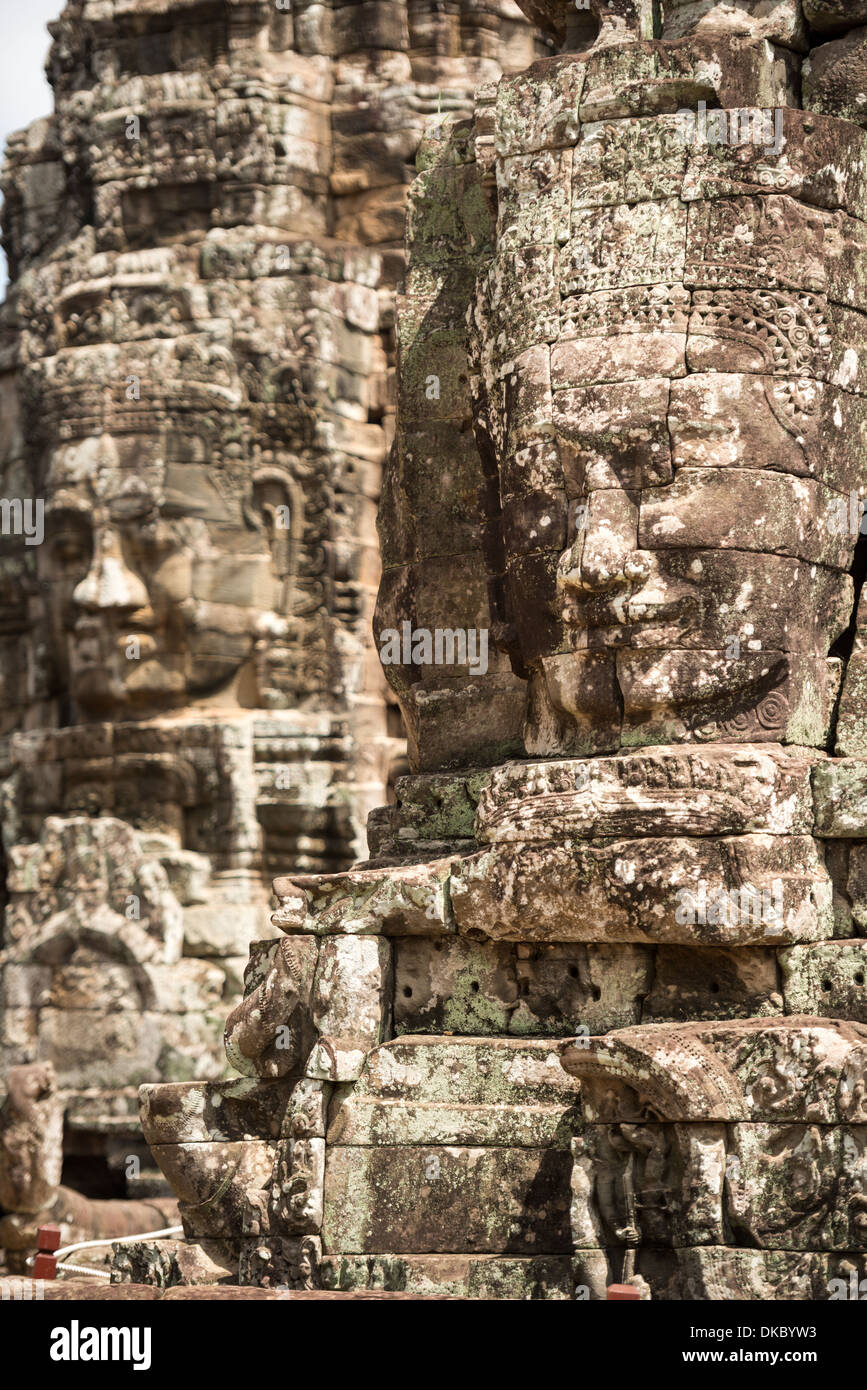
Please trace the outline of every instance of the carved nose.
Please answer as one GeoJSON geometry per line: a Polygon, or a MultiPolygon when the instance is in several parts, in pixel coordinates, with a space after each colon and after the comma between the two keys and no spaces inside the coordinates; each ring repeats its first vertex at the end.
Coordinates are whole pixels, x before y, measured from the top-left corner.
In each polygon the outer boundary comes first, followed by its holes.
{"type": "Polygon", "coordinates": [[[104,532],[96,538],[93,558],[89,571],[73,592],[73,599],[78,606],[92,610],[118,609],[135,610],[145,607],[148,602],[147,590],[141,580],[126,566],[118,537],[113,532],[104,532]]]}
{"type": "Polygon", "coordinates": [[[578,548],[577,542],[574,548],[563,556],[558,567],[558,584],[573,593],[600,593],[621,587],[642,584],[649,578],[649,566],[642,556],[629,550],[623,554],[616,554],[610,549],[602,547],[590,547],[590,555],[585,542],[584,554],[577,558],[575,552],[578,548]]]}
{"type": "Polygon", "coordinates": [[[573,544],[561,557],[558,567],[558,586],[577,595],[607,592],[612,589],[645,582],[649,575],[647,559],[637,548],[637,509],[626,493],[616,491],[593,493],[587,506],[579,509],[580,525],[573,544]]]}

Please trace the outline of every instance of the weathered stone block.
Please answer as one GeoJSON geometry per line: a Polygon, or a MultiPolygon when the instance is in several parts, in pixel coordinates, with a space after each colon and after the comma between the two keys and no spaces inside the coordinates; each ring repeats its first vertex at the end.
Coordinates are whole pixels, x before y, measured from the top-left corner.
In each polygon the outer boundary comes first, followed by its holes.
{"type": "Polygon", "coordinates": [[[651,42],[598,48],[586,55],[585,78],[579,111],[582,122],[589,122],[676,112],[685,108],[696,111],[701,100],[710,108],[752,107],[765,108],[797,104],[798,59],[787,48],[758,46],[743,35],[726,30],[706,32],[699,27],[688,44],[661,45],[651,42]]]}
{"type": "MultiPolygon", "coordinates": [[[[642,1022],[751,1018],[780,1014],[785,1011],[783,989],[778,976],[777,952],[769,948],[740,948],[730,950],[718,947],[680,946],[661,946],[656,949],[652,985],[642,1004],[642,1022]]],[[[795,1004],[793,999],[788,1008],[788,1012],[809,1013],[812,1009],[795,1004]]]]}
{"type": "Polygon", "coordinates": [[[326,1148],[324,1138],[294,1137],[280,1148],[272,1177],[270,1192],[268,1218],[262,1217],[249,1229],[265,1229],[277,1235],[317,1234],[322,1226],[323,1214],[323,1194],[326,1148]]]}
{"type": "Polygon", "coordinates": [[[500,845],[457,862],[451,880],[451,899],[459,932],[500,940],[645,942],[730,946],[780,944],[827,939],[834,931],[830,880],[815,841],[807,837],[784,838],[757,834],[730,838],[621,840],[602,846],[585,843],[500,845]],[[538,890],[540,880],[551,885],[543,897],[538,890]]]}
{"type": "Polygon", "coordinates": [[[456,941],[445,951],[441,941],[399,940],[395,945],[394,1025],[397,1034],[431,1033],[504,1034],[509,1031],[511,1015],[518,1003],[518,986],[513,951],[506,945],[456,941]]]}
{"type": "MultiPolygon", "coordinates": [[[[645,380],[639,397],[631,383],[611,383],[603,387],[558,388],[553,400],[553,418],[558,437],[569,444],[560,450],[563,480],[569,496],[580,497],[585,490],[618,488],[639,489],[646,485],[662,485],[671,481],[671,440],[667,419],[674,384],[663,378],[645,380]]],[[[573,292],[590,288],[590,281],[595,281],[596,271],[587,271],[587,252],[583,241],[576,242],[573,292]]],[[[513,465],[503,471],[516,492],[526,480],[513,465]]],[[[587,212],[588,219],[599,217],[595,209],[587,212]]],[[[551,484],[539,490],[552,494],[551,484]]]]}
{"type": "Polygon", "coordinates": [[[397,1039],[374,1050],[368,1057],[363,1078],[353,1093],[356,1098],[367,1093],[387,1099],[412,1099],[419,1103],[440,1103],[460,1094],[465,1103],[484,1106],[520,1105],[568,1107],[575,1104],[580,1087],[560,1064],[560,1049],[549,1041],[534,1039],[481,1039],[452,1037],[397,1039]]]}
{"type": "Polygon", "coordinates": [[[583,1028],[594,1034],[640,1021],[642,1000],[652,979],[652,956],[647,948],[564,945],[530,947],[456,940],[447,945],[427,940],[403,941],[396,944],[395,993],[395,1028],[397,1033],[459,1033],[480,1035],[502,1033],[523,1036],[564,1036],[583,1028]]]}
{"type": "Polygon", "coordinates": [[[867,1024],[867,940],[829,942],[821,945],[795,947],[780,953],[783,990],[787,1013],[811,1014],[824,1018],[839,1018],[867,1024]]]}
{"type": "Polygon", "coordinates": [[[818,763],[813,772],[813,784],[815,815],[815,833],[818,837],[832,839],[857,839],[867,837],[867,761],[853,757],[818,763]]]}
{"type": "Polygon", "coordinates": [[[447,859],[437,859],[422,864],[379,870],[355,870],[333,876],[278,878],[274,886],[279,905],[273,919],[275,925],[285,930],[312,932],[319,934],[404,936],[441,934],[453,929],[445,886],[451,862],[447,859]]]}
{"type": "Polygon", "coordinates": [[[563,1151],[568,1141],[578,1104],[578,1084],[563,1071],[553,1045],[537,1040],[419,1037],[392,1042],[370,1053],[361,1080],[354,1086],[339,1087],[334,1098],[327,1138],[330,1152],[333,1145],[384,1145],[417,1147],[430,1144],[482,1147],[507,1143],[516,1148],[552,1147],[563,1151]]]}
{"type": "MultiPolygon", "coordinates": [[[[867,75],[867,28],[853,28],[841,37],[812,50],[804,64],[803,76],[804,108],[862,124],[867,120],[867,94],[864,89],[867,75]]],[[[863,18],[867,21],[867,9],[863,18]]]]}
{"type": "Polygon", "coordinates": [[[867,22],[867,0],[803,0],[804,16],[812,28],[820,33],[829,33],[850,28],[867,22]]]}
{"type": "MultiPolygon", "coordinates": [[[[761,143],[703,143],[688,152],[688,164],[681,191],[685,199],[733,197],[766,192],[771,186],[774,193],[790,195],[810,206],[846,211],[850,216],[864,219],[865,182],[858,153],[864,142],[864,133],[852,124],[844,126],[830,117],[785,107],[780,109],[781,132],[787,159],[773,162],[769,173],[767,154],[761,143]],[[829,180],[826,162],[829,156],[839,160],[840,176],[829,180]]],[[[672,118],[659,117],[661,129],[672,131],[672,118]]],[[[817,306],[807,306],[812,318],[817,306]]],[[[636,139],[632,133],[623,138],[636,139]]]]}
{"type": "Polygon", "coordinates": [[[139,1093],[142,1129],[149,1144],[227,1142],[247,1141],[256,1138],[281,1138],[295,1088],[290,1083],[280,1082],[269,1084],[247,1077],[206,1085],[191,1083],[142,1086],[139,1093]]]}
{"type": "Polygon", "coordinates": [[[473,838],[476,808],[488,774],[487,770],[457,774],[399,778],[395,786],[398,838],[407,842],[473,838]]]}
{"type": "MultiPolygon", "coordinates": [[[[853,456],[852,435],[860,439],[865,431],[865,402],[821,382],[801,383],[802,396],[796,403],[790,383],[774,377],[748,373],[698,372],[671,384],[671,396],[665,417],[671,434],[671,459],[675,468],[717,467],[754,469],[758,466],[796,476],[817,478],[839,493],[858,488],[857,466],[853,456]],[[792,407],[797,404],[802,412],[797,433],[792,433],[792,407]]],[[[838,293],[852,303],[860,285],[852,270],[863,263],[861,223],[837,213],[843,225],[836,225],[830,215],[801,207],[790,199],[780,199],[777,217],[770,223],[779,246],[780,272],[789,275],[789,203],[805,216],[827,219],[827,224],[807,244],[812,260],[802,279],[823,288],[836,263],[815,250],[827,240],[841,248],[838,293]],[[849,234],[849,227],[857,227],[857,238],[849,234]],[[849,258],[841,253],[848,247],[851,251],[849,258]]],[[[693,269],[693,278],[703,275],[724,280],[725,271],[718,263],[720,254],[711,240],[706,262],[693,269]]],[[[742,283],[746,272],[737,259],[737,228],[733,225],[729,230],[735,264],[730,274],[742,283]]],[[[742,216],[758,203],[763,206],[775,199],[729,200],[742,216]]],[[[754,231],[757,243],[765,247],[771,228],[754,231]]],[[[713,237],[723,237],[723,228],[713,228],[713,237]]],[[[693,210],[717,205],[693,204],[693,210]]]]}
{"type": "Polygon", "coordinates": [[[668,489],[649,489],[642,497],[638,544],[644,549],[693,547],[698,548],[779,551],[805,561],[843,569],[847,568],[851,546],[850,539],[829,534],[821,519],[832,515],[833,498],[829,490],[811,480],[746,469],[701,471],[682,467],[668,489]]]}
{"type": "Polygon", "coordinates": [[[543,657],[541,662],[544,686],[544,698],[540,681],[531,684],[524,734],[525,751],[534,758],[556,755],[588,756],[618,750],[622,717],[622,699],[617,679],[614,653],[603,651],[580,652],[543,657]]]}
{"type": "Polygon", "coordinates": [[[805,30],[800,0],[771,0],[770,4],[749,0],[675,0],[670,2],[665,12],[663,35],[666,39],[677,39],[694,32],[743,34],[755,39],[773,39],[796,48],[806,47],[805,30]]]}
{"type": "Polygon", "coordinates": [[[863,627],[859,610],[859,630],[854,650],[848,661],[841,691],[836,735],[835,752],[843,757],[863,757],[867,750],[867,652],[864,648],[863,627]]]}
{"type": "Polygon", "coordinates": [[[812,759],[802,753],[743,745],[729,748],[653,748],[605,759],[508,764],[491,772],[480,794],[476,826],[479,841],[498,844],[552,841],[557,838],[623,835],[720,835],[758,831],[786,835],[811,833],[813,818],[810,772],[812,759]]]}
{"type": "Polygon", "coordinates": [[[320,1276],[324,1288],[349,1291],[369,1288],[413,1292],[421,1296],[504,1301],[571,1300],[573,1283],[570,1261],[563,1257],[508,1257],[460,1255],[390,1255],[364,1256],[329,1253],[321,1261],[320,1276]]]}
{"type": "Polygon", "coordinates": [[[429,1147],[331,1148],[326,1169],[323,1239],[328,1248],[353,1253],[499,1252],[557,1254],[569,1250],[568,1209],[569,1154],[551,1149],[429,1147]]]}

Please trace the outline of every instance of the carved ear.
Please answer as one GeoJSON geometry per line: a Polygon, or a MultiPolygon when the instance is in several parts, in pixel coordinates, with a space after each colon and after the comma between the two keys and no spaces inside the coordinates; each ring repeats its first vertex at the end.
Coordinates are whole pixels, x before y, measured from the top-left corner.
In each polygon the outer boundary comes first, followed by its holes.
{"type": "Polygon", "coordinates": [[[288,473],[278,468],[264,468],[254,471],[244,509],[246,519],[250,525],[263,532],[271,551],[275,573],[281,583],[280,611],[285,615],[289,613],[292,601],[303,522],[302,508],[303,500],[300,489],[288,473]]]}

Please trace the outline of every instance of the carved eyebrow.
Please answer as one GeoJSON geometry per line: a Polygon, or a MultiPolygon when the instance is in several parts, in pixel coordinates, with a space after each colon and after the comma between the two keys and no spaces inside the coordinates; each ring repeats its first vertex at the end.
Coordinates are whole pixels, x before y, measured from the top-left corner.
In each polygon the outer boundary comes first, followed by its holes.
{"type": "Polygon", "coordinates": [[[112,515],[125,512],[132,513],[154,510],[158,505],[157,498],[149,492],[142,491],[118,492],[106,500],[106,506],[112,515]]]}
{"type": "Polygon", "coordinates": [[[71,493],[58,493],[55,497],[48,500],[45,511],[53,516],[64,513],[73,513],[83,518],[91,515],[93,509],[91,504],[71,493]]]}

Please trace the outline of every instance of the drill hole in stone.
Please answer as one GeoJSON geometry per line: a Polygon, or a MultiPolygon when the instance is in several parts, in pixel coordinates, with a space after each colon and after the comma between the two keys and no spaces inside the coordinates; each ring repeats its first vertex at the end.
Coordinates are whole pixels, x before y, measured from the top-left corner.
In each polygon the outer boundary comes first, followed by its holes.
{"type": "Polygon", "coordinates": [[[821,987],[823,992],[828,993],[832,990],[832,984],[830,980],[824,979],[821,983],[821,987]]]}
{"type": "Polygon", "coordinates": [[[577,979],[579,975],[578,967],[572,964],[568,969],[569,976],[574,979],[577,979]]]}
{"type": "Polygon", "coordinates": [[[479,993],[480,987],[478,981],[473,981],[471,984],[471,991],[475,994],[479,993]]]}
{"type": "Polygon", "coordinates": [[[404,997],[408,999],[412,997],[413,991],[411,987],[406,986],[403,990],[404,997]]]}
{"type": "Polygon", "coordinates": [[[865,976],[863,971],[859,971],[855,973],[854,979],[855,983],[860,986],[863,986],[865,981],[865,976]]]}

